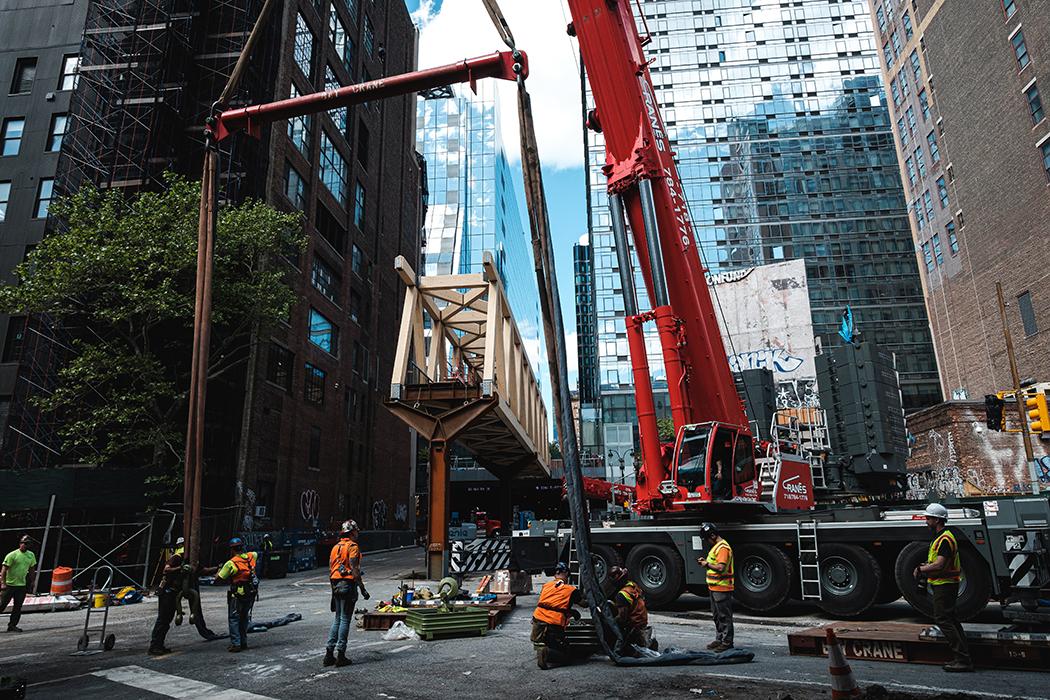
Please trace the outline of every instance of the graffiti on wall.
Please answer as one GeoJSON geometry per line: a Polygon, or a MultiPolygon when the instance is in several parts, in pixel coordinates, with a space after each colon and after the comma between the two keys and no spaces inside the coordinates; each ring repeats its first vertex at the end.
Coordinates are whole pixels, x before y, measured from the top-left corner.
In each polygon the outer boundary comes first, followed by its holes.
{"type": "Polygon", "coordinates": [[[407,503],[402,502],[397,504],[394,517],[397,522],[403,524],[407,521],[408,515],[408,508],[407,503]]]}
{"type": "Polygon", "coordinates": [[[372,528],[378,530],[385,529],[387,513],[387,505],[384,499],[379,499],[374,502],[372,508],[372,528]]]}
{"type": "Polygon", "coordinates": [[[300,493],[300,509],[302,517],[305,521],[313,523],[319,518],[320,496],[316,490],[310,489],[300,493]]]}
{"type": "Polygon", "coordinates": [[[746,370],[764,369],[782,373],[791,373],[803,365],[804,359],[790,354],[782,348],[770,348],[743,352],[730,355],[729,361],[732,371],[739,372],[746,370]]]}
{"type": "Polygon", "coordinates": [[[907,489],[905,497],[909,499],[925,500],[932,495],[940,497],[965,495],[965,483],[958,467],[948,467],[946,468],[909,472],[907,478],[907,489]]]}
{"type": "Polygon", "coordinates": [[[804,408],[808,407],[819,408],[819,398],[815,379],[791,379],[777,382],[776,391],[776,405],[778,409],[795,408],[804,408]]]}
{"type": "Polygon", "coordinates": [[[243,489],[242,501],[244,510],[243,509],[242,530],[250,531],[254,529],[254,517],[256,501],[256,495],[253,489],[245,488],[239,484],[243,489]]]}

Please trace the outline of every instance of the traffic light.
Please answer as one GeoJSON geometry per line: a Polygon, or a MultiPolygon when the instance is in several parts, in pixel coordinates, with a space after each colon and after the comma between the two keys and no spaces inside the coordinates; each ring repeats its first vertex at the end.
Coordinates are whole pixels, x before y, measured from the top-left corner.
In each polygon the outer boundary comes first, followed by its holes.
{"type": "Polygon", "coordinates": [[[1030,431],[1034,434],[1040,434],[1046,432],[1050,432],[1050,411],[1048,411],[1047,395],[1043,392],[1039,392],[1026,398],[1025,403],[1029,418],[1029,425],[1030,431]]]}
{"type": "Polygon", "coordinates": [[[1004,427],[1004,400],[998,396],[993,394],[985,395],[986,424],[989,430],[1002,431],[1004,427]]]}

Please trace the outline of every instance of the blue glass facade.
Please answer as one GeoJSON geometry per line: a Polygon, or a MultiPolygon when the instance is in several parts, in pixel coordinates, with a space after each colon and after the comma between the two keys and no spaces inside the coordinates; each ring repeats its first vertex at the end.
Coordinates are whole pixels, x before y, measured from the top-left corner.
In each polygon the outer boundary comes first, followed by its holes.
{"type": "MultiPolygon", "coordinates": [[[[788,7],[753,9],[750,0],[718,0],[702,4],[684,0],[641,3],[654,41],[647,47],[655,88],[676,154],[704,263],[714,272],[798,258],[806,261],[815,334],[825,346],[842,343],[837,334],[841,311],[850,304],[863,338],[876,341],[897,354],[906,409],[913,410],[941,401],[939,385],[923,296],[866,3],[803,0],[788,7]]],[[[631,380],[622,316],[623,306],[611,237],[603,176],[604,148],[600,135],[588,133],[591,241],[594,249],[600,383],[603,396],[627,389],[631,380]]],[[[654,342],[649,345],[655,375],[662,377],[662,364],[654,342]]],[[[648,308],[639,274],[640,308],[648,308]]]]}
{"type": "Polygon", "coordinates": [[[517,193],[520,174],[514,177],[500,137],[500,118],[494,91],[490,83],[479,83],[477,96],[466,90],[447,98],[419,99],[417,113],[417,144],[427,163],[429,199],[425,228],[424,275],[481,273],[484,252],[491,252],[506,291],[518,327],[549,406],[549,383],[546,379],[546,360],[530,237],[523,228],[517,193]]]}

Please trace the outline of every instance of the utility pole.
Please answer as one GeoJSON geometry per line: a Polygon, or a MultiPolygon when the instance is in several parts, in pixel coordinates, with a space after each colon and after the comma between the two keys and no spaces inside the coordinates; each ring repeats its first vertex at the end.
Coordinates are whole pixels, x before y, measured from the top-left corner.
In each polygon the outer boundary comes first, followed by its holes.
{"type": "Polygon", "coordinates": [[[1030,473],[1033,478],[1032,484],[1033,494],[1039,494],[1038,480],[1034,478],[1034,457],[1025,407],[1023,402],[1019,375],[1015,358],[1011,335],[1008,326],[1006,315],[1006,307],[1001,283],[996,281],[996,287],[999,309],[1015,394],[1016,405],[1021,425],[1021,429],[1027,463],[1030,473]]]}

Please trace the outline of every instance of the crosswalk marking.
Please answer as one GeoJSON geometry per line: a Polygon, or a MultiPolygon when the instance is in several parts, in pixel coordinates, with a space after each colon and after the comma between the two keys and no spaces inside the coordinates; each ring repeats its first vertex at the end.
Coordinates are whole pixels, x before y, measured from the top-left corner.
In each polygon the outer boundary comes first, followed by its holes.
{"type": "Polygon", "coordinates": [[[93,672],[94,676],[156,694],[174,698],[188,698],[207,697],[211,700],[273,700],[268,697],[234,689],[227,689],[208,683],[159,672],[133,665],[93,672]]]}

